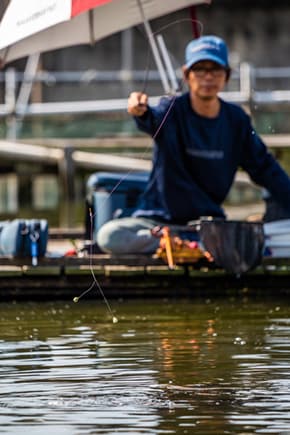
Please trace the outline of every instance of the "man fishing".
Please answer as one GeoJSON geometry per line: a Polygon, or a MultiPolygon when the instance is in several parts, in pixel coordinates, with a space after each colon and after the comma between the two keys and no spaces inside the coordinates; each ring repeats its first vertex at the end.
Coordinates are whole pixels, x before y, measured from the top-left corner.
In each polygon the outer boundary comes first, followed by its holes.
{"type": "Polygon", "coordinates": [[[186,48],[183,70],[184,79],[188,86],[188,91],[180,96],[162,99],[157,107],[150,107],[146,93],[133,92],[128,99],[128,113],[133,116],[139,129],[152,137],[154,141],[152,169],[147,187],[138,208],[132,217],[112,220],[101,227],[97,235],[97,241],[102,250],[115,254],[142,253],[154,253],[160,241],[152,235],[152,229],[159,225],[179,226],[204,216],[225,217],[222,205],[232,185],[236,172],[240,167],[248,173],[253,182],[265,188],[279,205],[290,214],[290,178],[270,153],[252,126],[250,118],[239,106],[222,100],[219,96],[230,76],[227,46],[221,38],[214,36],[203,36],[190,42],[186,48]]]}

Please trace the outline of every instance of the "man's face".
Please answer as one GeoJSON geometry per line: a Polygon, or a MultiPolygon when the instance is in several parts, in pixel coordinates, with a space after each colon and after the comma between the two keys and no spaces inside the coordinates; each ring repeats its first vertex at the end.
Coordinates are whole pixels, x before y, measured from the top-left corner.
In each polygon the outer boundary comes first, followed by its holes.
{"type": "Polygon", "coordinates": [[[227,73],[225,68],[214,62],[210,61],[201,61],[191,66],[186,76],[186,80],[188,84],[190,91],[201,99],[205,100],[209,100],[216,97],[218,93],[222,90],[226,82],[227,77],[227,73]]]}

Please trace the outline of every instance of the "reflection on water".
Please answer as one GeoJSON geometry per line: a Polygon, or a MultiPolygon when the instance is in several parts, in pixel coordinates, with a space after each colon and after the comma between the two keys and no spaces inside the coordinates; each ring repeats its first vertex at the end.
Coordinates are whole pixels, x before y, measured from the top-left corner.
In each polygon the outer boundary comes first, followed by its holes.
{"type": "Polygon", "coordinates": [[[113,302],[119,321],[116,325],[112,323],[102,303],[84,301],[80,303],[28,303],[2,304],[0,314],[0,433],[11,434],[27,433],[32,434],[125,434],[290,434],[290,338],[289,306],[286,301],[267,301],[262,303],[251,301],[161,301],[113,302]]]}

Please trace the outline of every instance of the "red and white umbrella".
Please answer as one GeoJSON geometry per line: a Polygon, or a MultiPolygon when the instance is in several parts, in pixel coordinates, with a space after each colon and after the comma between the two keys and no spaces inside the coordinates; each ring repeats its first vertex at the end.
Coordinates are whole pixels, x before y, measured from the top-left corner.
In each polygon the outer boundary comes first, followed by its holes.
{"type": "Polygon", "coordinates": [[[210,3],[211,0],[27,0],[11,0],[0,24],[0,57],[4,63],[32,54],[80,44],[92,43],[114,33],[141,23],[145,20],[150,20],[180,9],[203,3],[210,3]]]}

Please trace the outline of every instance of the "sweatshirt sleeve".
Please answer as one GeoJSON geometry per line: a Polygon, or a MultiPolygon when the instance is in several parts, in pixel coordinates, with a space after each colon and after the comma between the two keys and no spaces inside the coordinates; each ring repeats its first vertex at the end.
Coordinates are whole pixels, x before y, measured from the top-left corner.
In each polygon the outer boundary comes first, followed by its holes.
{"type": "Polygon", "coordinates": [[[285,207],[290,208],[290,180],[288,175],[268,150],[261,138],[257,134],[251,124],[247,116],[248,126],[245,133],[244,144],[242,152],[242,168],[247,171],[252,180],[257,184],[267,189],[275,200],[285,207]]]}
{"type": "Polygon", "coordinates": [[[135,122],[139,130],[143,131],[153,137],[155,137],[159,130],[162,126],[167,117],[167,113],[170,109],[172,99],[165,97],[160,100],[159,106],[153,107],[148,104],[148,109],[143,116],[138,117],[134,117],[135,122]]]}

